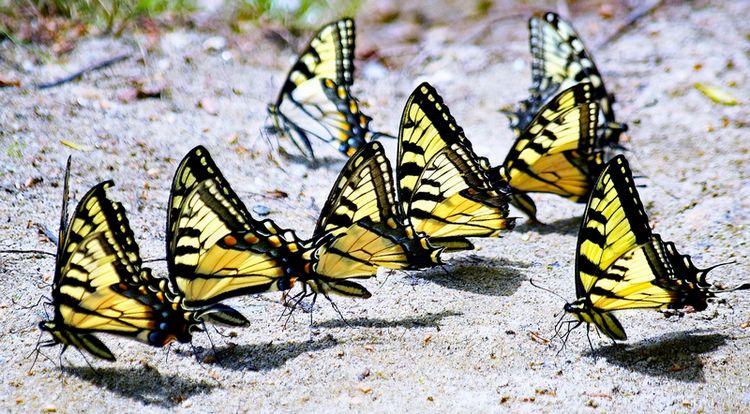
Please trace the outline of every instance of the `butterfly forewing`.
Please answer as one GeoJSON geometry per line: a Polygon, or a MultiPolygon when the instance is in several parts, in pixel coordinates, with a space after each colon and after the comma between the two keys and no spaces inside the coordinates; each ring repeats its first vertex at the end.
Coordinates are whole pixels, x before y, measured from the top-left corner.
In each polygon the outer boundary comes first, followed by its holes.
{"type": "Polygon", "coordinates": [[[300,85],[311,79],[316,78],[320,79],[327,78],[342,86],[352,86],[354,67],[353,63],[355,44],[355,22],[348,17],[325,25],[321,28],[301,54],[289,73],[285,84],[282,88],[279,100],[283,94],[289,93],[300,85]]]}
{"type": "Polygon", "coordinates": [[[579,83],[589,83],[591,87],[592,100],[596,101],[602,114],[600,121],[596,146],[617,146],[620,133],[627,130],[627,125],[616,122],[612,106],[613,98],[607,91],[598,69],[572,25],[553,12],[549,12],[529,18],[530,48],[532,56],[531,72],[532,76],[531,96],[519,104],[517,110],[508,112],[511,119],[511,128],[517,136],[528,126],[539,109],[560,91],[579,83]]]}
{"type": "Polygon", "coordinates": [[[336,280],[370,277],[375,276],[378,267],[397,269],[412,269],[436,265],[440,263],[439,255],[440,249],[431,246],[426,237],[414,231],[413,227],[402,215],[396,202],[392,171],[381,144],[372,141],[354,155],[343,168],[330,193],[316,227],[314,244],[318,246],[315,255],[317,260],[314,264],[315,277],[334,285],[336,280]]]}
{"type": "Polygon", "coordinates": [[[197,323],[191,314],[181,307],[180,299],[170,291],[166,280],[152,279],[149,268],[141,268],[141,258],[122,205],[107,198],[105,190],[114,184],[109,180],[93,187],[79,203],[61,240],[63,244],[62,254],[58,256],[56,275],[53,290],[54,320],[40,323],[40,328],[52,334],[54,343],[75,346],[101,358],[114,360],[114,356],[104,344],[91,334],[98,332],[107,332],[130,337],[155,346],[163,346],[176,339],[182,342],[190,342],[191,332],[197,323]]]}

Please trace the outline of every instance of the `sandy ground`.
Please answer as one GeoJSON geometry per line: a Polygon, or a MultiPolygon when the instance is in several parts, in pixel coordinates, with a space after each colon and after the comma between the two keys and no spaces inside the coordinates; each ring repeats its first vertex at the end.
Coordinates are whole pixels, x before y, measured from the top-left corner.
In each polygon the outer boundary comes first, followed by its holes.
{"type": "MultiPolygon", "coordinates": [[[[55,349],[47,349],[32,371],[30,354],[38,339],[43,307],[24,308],[48,293],[54,262],[47,256],[0,255],[0,411],[238,412],[395,411],[623,412],[635,409],[670,412],[750,412],[749,332],[740,326],[750,318],[750,302],[744,293],[725,294],[704,312],[674,319],[649,310],[619,313],[630,339],[619,346],[592,334],[593,353],[582,328],[574,333],[563,352],[557,339],[547,344],[564,301],[529,284],[529,278],[572,301],[575,240],[583,207],[552,196],[536,199],[545,228],[522,225],[502,239],[476,240],[478,250],[447,257],[448,271],[386,272],[364,283],[375,294],[369,300],[336,300],[351,326],[346,326],[324,300],[316,307],[313,326],[303,313],[284,326],[278,293],[230,301],[252,321],[251,327],[211,334],[221,362],[198,364],[189,345],[157,350],[133,341],[100,335],[118,358],[117,363],[95,362],[93,371],[76,351],[65,352],[61,369],[55,349]]],[[[10,88],[0,89],[0,248],[54,249],[36,229],[36,223],[55,229],[59,220],[62,172],[67,155],[73,153],[72,188],[74,201],[98,181],[113,178],[117,184],[110,196],[124,203],[145,258],[163,257],[165,209],[172,174],[178,160],[194,145],[205,144],[247,206],[266,205],[273,219],[308,236],[332,182],[344,162],[333,153],[317,168],[276,154],[277,140],[264,138],[265,104],[273,99],[294,54],[257,35],[247,42],[230,41],[228,59],[203,47],[209,34],[180,31],[166,34],[143,60],[133,58],[63,86],[43,91],[10,88]],[[116,96],[133,79],[165,79],[169,93],[162,98],[122,103],[116,96]],[[217,116],[195,105],[204,97],[215,101],[217,116]],[[279,189],[291,194],[287,199],[267,198],[265,192],[279,189]],[[83,146],[86,152],[63,146],[62,139],[83,146]]],[[[640,192],[656,230],[703,266],[734,259],[738,263],[718,269],[710,275],[725,286],[750,279],[749,243],[750,193],[749,141],[750,1],[667,3],[614,43],[594,54],[611,90],[618,95],[618,116],[631,125],[628,157],[645,187],[640,192]],[[695,81],[727,87],[741,102],[731,107],[714,104],[692,86],[695,81]]],[[[388,49],[398,66],[387,68],[371,61],[360,67],[354,87],[378,129],[394,133],[406,98],[417,83],[427,79],[436,86],[480,154],[499,164],[513,140],[505,119],[496,109],[523,97],[529,80],[525,16],[500,19],[482,28],[456,6],[427,7],[415,43],[388,49]]],[[[144,38],[113,39],[89,38],[66,58],[29,66],[29,73],[12,72],[24,81],[49,80],[120,51],[137,51],[144,38]]],[[[575,14],[576,27],[593,46],[616,26],[589,10],[575,14]]],[[[362,24],[358,44],[371,46],[399,27],[362,24]]],[[[23,63],[31,52],[4,42],[0,51],[5,59],[23,63]]],[[[196,335],[194,343],[201,358],[212,354],[207,335],[196,335]]],[[[529,8],[495,8],[494,17],[529,12],[529,8]]],[[[154,264],[157,273],[165,274],[163,262],[154,264]]],[[[377,7],[366,3],[362,16],[377,7]]],[[[417,21],[412,10],[402,15],[417,21]]]]}

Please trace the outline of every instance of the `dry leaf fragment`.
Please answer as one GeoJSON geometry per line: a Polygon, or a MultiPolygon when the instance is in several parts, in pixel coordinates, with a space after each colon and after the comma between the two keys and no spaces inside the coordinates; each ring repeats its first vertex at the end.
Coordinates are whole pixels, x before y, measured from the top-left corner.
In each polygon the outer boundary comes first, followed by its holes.
{"type": "Polygon", "coordinates": [[[31,188],[44,181],[42,177],[29,177],[23,185],[27,188],[31,188]]]}
{"type": "Polygon", "coordinates": [[[701,92],[707,97],[716,103],[724,105],[729,106],[737,105],[737,99],[727,90],[716,86],[708,85],[701,83],[695,83],[694,87],[701,92]]]}
{"type": "Polygon", "coordinates": [[[232,132],[227,138],[228,145],[229,144],[237,144],[239,139],[239,133],[237,132],[232,132]]]}
{"type": "Polygon", "coordinates": [[[586,392],[582,394],[582,395],[590,397],[602,398],[606,398],[610,399],[614,398],[609,394],[603,393],[586,393],[586,392]]]}
{"type": "Polygon", "coordinates": [[[550,343],[551,341],[548,339],[541,336],[538,332],[534,331],[530,331],[528,334],[531,340],[538,343],[543,344],[545,345],[550,343]]]}
{"type": "Polygon", "coordinates": [[[365,368],[357,377],[359,381],[361,381],[370,376],[371,372],[369,368],[365,368]]]}
{"type": "Polygon", "coordinates": [[[20,87],[21,83],[20,80],[13,78],[9,78],[2,75],[0,75],[0,88],[7,87],[20,87]]]}
{"type": "Polygon", "coordinates": [[[274,199],[278,199],[287,198],[289,194],[281,190],[276,189],[276,190],[267,191],[266,194],[269,197],[274,199]]]}
{"type": "Polygon", "coordinates": [[[432,339],[432,335],[426,335],[423,339],[423,343],[425,344],[429,343],[432,339]]]}
{"type": "Polygon", "coordinates": [[[366,351],[373,352],[375,351],[374,347],[371,345],[365,345],[364,348],[366,351]]]}
{"type": "Polygon", "coordinates": [[[218,115],[218,106],[215,100],[206,97],[201,99],[198,103],[197,106],[202,109],[206,112],[211,115],[218,115]]]}
{"type": "Polygon", "coordinates": [[[367,394],[372,392],[372,388],[370,387],[360,387],[359,389],[362,393],[367,394]]]}
{"type": "Polygon", "coordinates": [[[87,145],[78,144],[68,140],[64,139],[60,139],[60,143],[63,145],[68,147],[72,149],[81,151],[88,152],[93,150],[93,148],[87,145]]]}

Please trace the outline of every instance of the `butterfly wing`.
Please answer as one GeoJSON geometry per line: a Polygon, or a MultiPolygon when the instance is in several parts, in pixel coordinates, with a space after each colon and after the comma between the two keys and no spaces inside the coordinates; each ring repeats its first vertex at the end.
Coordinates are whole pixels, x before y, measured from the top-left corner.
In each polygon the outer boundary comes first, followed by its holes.
{"type": "Polygon", "coordinates": [[[314,137],[328,143],[349,157],[367,142],[382,134],[372,132],[369,125],[371,118],[361,112],[357,99],[352,96],[348,87],[336,83],[331,79],[326,78],[322,79],[314,78],[299,85],[283,96],[277,104],[269,106],[269,112],[274,120],[276,130],[281,131],[292,139],[297,148],[310,159],[315,159],[310,137],[314,137]]]}
{"type": "Polygon", "coordinates": [[[574,86],[561,93],[542,108],[532,122],[516,141],[506,157],[498,174],[508,182],[514,193],[514,204],[535,221],[535,207],[532,200],[524,194],[532,192],[540,192],[557,194],[576,202],[582,202],[586,199],[603,164],[601,150],[595,149],[596,129],[598,118],[598,105],[591,101],[591,84],[583,83],[574,86]]]}
{"type": "Polygon", "coordinates": [[[225,179],[205,148],[200,145],[189,152],[179,166],[175,175],[170,196],[167,224],[167,258],[171,280],[183,295],[187,306],[205,306],[214,304],[224,298],[276,289],[287,275],[289,252],[296,249],[296,238],[269,220],[259,221],[255,220],[225,179]]]}
{"type": "Polygon", "coordinates": [[[506,184],[498,180],[493,183],[488,179],[489,165],[487,160],[475,154],[470,143],[433,87],[426,82],[417,87],[408,100],[403,113],[400,128],[397,165],[399,198],[406,216],[410,218],[417,231],[425,233],[433,243],[454,250],[469,249],[473,247],[466,237],[498,237],[502,230],[512,229],[515,220],[508,217],[508,192],[506,184]]]}
{"type": "Polygon", "coordinates": [[[293,90],[309,80],[327,78],[339,85],[349,86],[353,84],[355,37],[355,22],[350,18],[343,18],[323,26],[311,40],[290,70],[277,100],[279,103],[285,94],[290,94],[293,90]]]}
{"type": "Polygon", "coordinates": [[[167,289],[166,281],[152,278],[149,269],[141,267],[139,252],[122,205],[107,198],[105,190],[114,184],[109,180],[93,187],[81,200],[65,233],[62,254],[58,256],[56,275],[53,285],[53,303],[55,307],[54,320],[42,322],[40,328],[53,334],[53,343],[72,345],[103,359],[114,360],[112,353],[102,342],[91,334],[97,332],[105,332],[131,337],[155,346],[163,346],[175,339],[189,343],[194,320],[179,305],[179,298],[175,298],[167,289]]]}
{"type": "Polygon", "coordinates": [[[592,99],[599,103],[602,115],[597,146],[617,146],[620,134],[627,130],[627,125],[616,122],[612,105],[615,98],[607,92],[602,78],[592,58],[585,48],[584,44],[571,24],[552,11],[539,16],[533,16],[529,19],[530,47],[532,58],[531,72],[532,78],[531,96],[520,103],[517,111],[510,112],[511,126],[517,136],[527,127],[539,109],[552,97],[560,91],[578,83],[585,82],[592,84],[592,99]]]}
{"type": "Polygon", "coordinates": [[[441,250],[432,246],[424,235],[416,232],[409,221],[404,219],[396,202],[392,170],[381,144],[372,141],[351,157],[340,173],[322,210],[315,231],[316,237],[323,240],[314,242],[318,245],[317,260],[314,266],[316,277],[328,283],[323,289],[350,292],[352,287],[346,283],[347,290],[337,285],[340,280],[375,276],[378,267],[397,269],[414,269],[437,265],[440,261],[439,254],[441,250]]]}
{"type": "Polygon", "coordinates": [[[371,118],[360,111],[358,100],[351,95],[350,88],[353,83],[355,31],[354,21],[348,17],[323,26],[300,56],[290,71],[275,103],[268,106],[268,111],[274,121],[276,129],[288,136],[303,154],[309,159],[315,159],[310,137],[316,137],[330,144],[347,156],[351,156],[365,143],[382,134],[371,132],[369,125],[371,118]]]}

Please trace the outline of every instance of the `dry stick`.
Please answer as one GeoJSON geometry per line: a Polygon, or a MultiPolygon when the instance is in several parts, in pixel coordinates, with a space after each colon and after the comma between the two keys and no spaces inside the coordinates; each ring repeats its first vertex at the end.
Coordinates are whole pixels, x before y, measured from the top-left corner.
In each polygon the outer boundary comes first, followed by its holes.
{"type": "Polygon", "coordinates": [[[0,250],[0,253],[19,254],[36,254],[45,255],[49,256],[56,257],[55,253],[39,250],[34,250],[14,249],[10,249],[6,250],[0,250]]]}
{"type": "Polygon", "coordinates": [[[608,45],[618,39],[628,31],[641,19],[651,14],[658,8],[664,4],[664,0],[655,0],[649,5],[644,6],[635,10],[628,15],[625,22],[618,27],[616,31],[603,40],[595,49],[597,51],[608,45]]]}
{"type": "Polygon", "coordinates": [[[70,75],[48,83],[39,83],[34,85],[35,88],[40,89],[46,89],[58,86],[77,79],[87,73],[102,69],[129,58],[132,54],[128,52],[102,61],[80,70],[70,75]]]}

